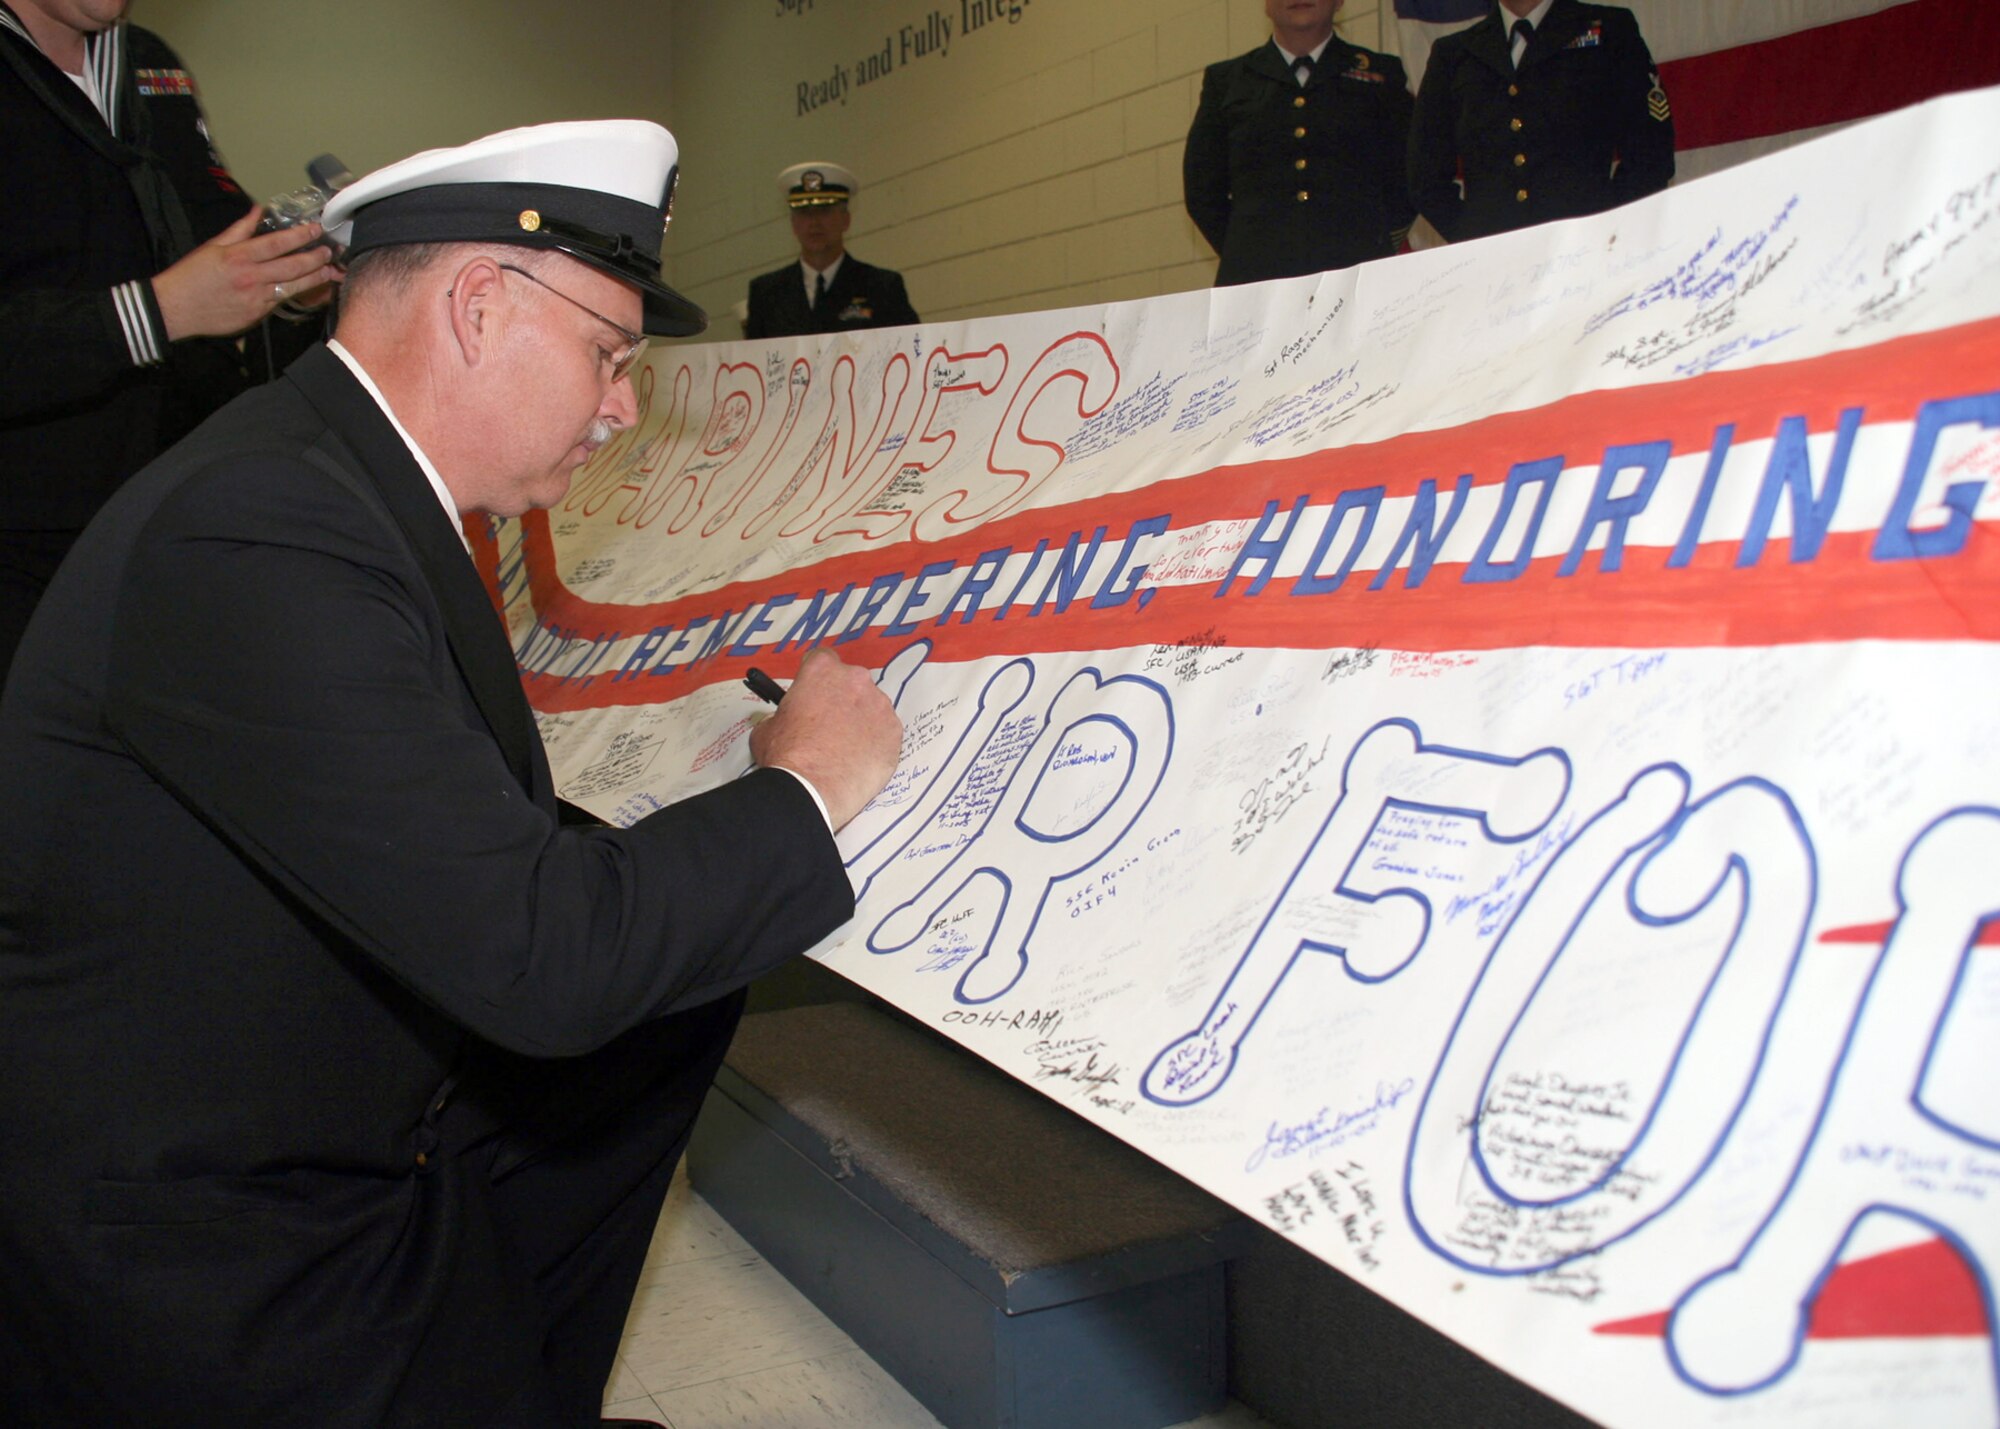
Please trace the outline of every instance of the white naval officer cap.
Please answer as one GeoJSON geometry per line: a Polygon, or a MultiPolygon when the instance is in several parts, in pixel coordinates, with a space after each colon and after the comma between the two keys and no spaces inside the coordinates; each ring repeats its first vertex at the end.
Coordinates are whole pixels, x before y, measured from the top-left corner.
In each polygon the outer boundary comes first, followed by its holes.
{"type": "Polygon", "coordinates": [[[559,251],[636,287],[643,294],[643,331],[652,335],[683,336],[701,332],[708,321],[700,307],[660,282],[661,249],[678,179],[678,148],[672,134],[651,120],[561,121],[503,131],[460,146],[424,151],[372,172],[336,193],[322,216],[326,232],[351,255],[390,245],[442,242],[485,242],[559,251]]]}
{"type": "Polygon", "coordinates": [[[847,202],[858,186],[852,172],[842,165],[827,161],[809,161],[790,166],[780,172],[778,181],[790,207],[794,210],[826,206],[847,202]]]}

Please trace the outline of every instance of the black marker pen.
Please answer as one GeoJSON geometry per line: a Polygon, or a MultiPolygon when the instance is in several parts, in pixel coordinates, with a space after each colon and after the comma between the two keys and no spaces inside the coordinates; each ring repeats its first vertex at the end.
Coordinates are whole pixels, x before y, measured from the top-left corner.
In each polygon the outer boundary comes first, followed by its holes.
{"type": "Polygon", "coordinates": [[[743,682],[749,690],[759,698],[774,705],[780,704],[785,692],[784,687],[780,686],[773,678],[759,668],[752,667],[747,673],[743,682]]]}

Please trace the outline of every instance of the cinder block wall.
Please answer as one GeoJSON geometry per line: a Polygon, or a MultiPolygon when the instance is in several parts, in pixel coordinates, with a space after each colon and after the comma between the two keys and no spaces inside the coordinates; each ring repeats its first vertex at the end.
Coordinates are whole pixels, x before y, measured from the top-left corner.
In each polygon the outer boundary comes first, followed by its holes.
{"type": "MultiPolygon", "coordinates": [[[[863,181],[849,242],[859,256],[903,270],[918,310],[931,320],[1089,304],[1207,286],[1215,259],[1181,209],[1180,158],[1205,64],[1246,51],[1269,35],[1261,0],[594,0],[521,0],[498,8],[484,0],[351,0],[336,14],[250,0],[142,0],[136,19],[169,37],[196,73],[226,159],[256,196],[299,185],[305,159],[331,149],[360,173],[424,147],[458,143],[494,129],[558,118],[637,116],[666,122],[683,144],[683,187],[667,249],[668,275],[715,315],[710,338],[732,338],[749,278],[796,256],[774,177],[789,162],[827,158],[853,166],[863,181]],[[935,17],[951,24],[950,42],[920,53],[913,42],[935,17]],[[811,87],[847,75],[839,97],[811,103],[811,87]],[[887,54],[887,72],[860,83],[865,66],[887,54]],[[994,18],[966,33],[974,12],[994,18]]],[[[1387,0],[1348,0],[1338,24],[1346,39],[1381,49],[1387,0]]]]}
{"type": "MultiPolygon", "coordinates": [[[[671,278],[717,317],[711,337],[737,336],[732,310],[754,276],[797,256],[774,177],[789,162],[829,158],[854,168],[861,182],[848,243],[858,257],[903,271],[916,308],[929,320],[1115,301],[1209,285],[1216,260],[1181,208],[1181,156],[1206,63],[1247,51],[1270,34],[1260,0],[1027,0],[990,3],[1002,18],[963,34],[980,0],[758,0],[750,5],[676,4],[670,82],[687,168],[669,244],[671,278]],[[949,46],[920,53],[905,45],[902,26],[922,27],[933,10],[952,20],[949,46]],[[882,55],[888,40],[890,72],[846,87],[836,99],[798,87],[863,73],[863,57],[882,55]]],[[[1338,21],[1343,37],[1382,49],[1382,7],[1373,0],[1350,0],[1338,21]]]]}

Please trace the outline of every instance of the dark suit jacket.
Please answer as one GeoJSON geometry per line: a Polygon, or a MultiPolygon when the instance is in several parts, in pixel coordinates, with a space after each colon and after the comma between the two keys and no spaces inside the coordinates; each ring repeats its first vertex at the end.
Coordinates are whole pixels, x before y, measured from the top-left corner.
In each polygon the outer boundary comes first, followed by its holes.
{"type": "Polygon", "coordinates": [[[0,1260],[0,1422],[373,1425],[469,1421],[518,1383],[539,1331],[486,1211],[493,1134],[514,1118],[513,1092],[544,1060],[591,1052],[647,1018],[721,997],[850,918],[853,899],[838,851],[806,790],[784,771],[761,771],[620,829],[559,827],[550,777],[502,628],[448,517],[388,421],[334,355],[320,348],[228,408],[126,485],[85,532],[31,624],[0,710],[0,1260]]]}
{"type": "Polygon", "coordinates": [[[908,299],[900,273],[861,262],[849,253],[817,309],[807,302],[798,262],[751,280],[744,336],[755,339],[912,325],[920,320],[908,299]]]}
{"type": "Polygon", "coordinates": [[[1621,8],[1556,0],[1515,71],[1506,17],[1497,5],[1481,22],[1435,41],[1422,83],[1409,148],[1409,184],[1418,207],[1445,238],[1454,241],[1608,209],[1665,188],[1674,173],[1674,130],[1655,67],[1630,11],[1621,8]]]}
{"type": "Polygon", "coordinates": [[[1186,210],[1220,257],[1216,283],[1228,285],[1347,267],[1394,253],[1396,237],[1415,217],[1405,189],[1404,169],[1412,101],[1401,61],[1334,38],[1330,40],[1308,84],[1302,88],[1273,43],[1267,42],[1249,54],[1207,67],[1198,108],[1184,148],[1183,176],[1186,210]]]}

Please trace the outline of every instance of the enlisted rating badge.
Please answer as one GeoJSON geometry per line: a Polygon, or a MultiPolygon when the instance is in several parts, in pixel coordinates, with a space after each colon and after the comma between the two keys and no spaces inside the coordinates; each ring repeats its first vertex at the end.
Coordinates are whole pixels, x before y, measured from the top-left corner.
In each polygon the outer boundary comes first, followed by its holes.
{"type": "Polygon", "coordinates": [[[1651,77],[1652,84],[1648,96],[1648,105],[1651,116],[1656,122],[1667,122],[1671,116],[1670,104],[1666,93],[1660,83],[1658,71],[1653,71],[1651,77]]]}

